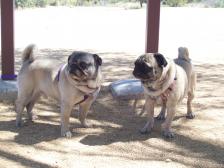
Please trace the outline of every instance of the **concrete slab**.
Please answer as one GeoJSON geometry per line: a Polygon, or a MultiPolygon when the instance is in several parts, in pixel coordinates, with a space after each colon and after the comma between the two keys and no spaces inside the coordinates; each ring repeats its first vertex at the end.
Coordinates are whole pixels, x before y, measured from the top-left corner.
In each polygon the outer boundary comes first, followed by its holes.
{"type": "Polygon", "coordinates": [[[111,84],[109,87],[113,97],[117,99],[129,100],[132,99],[142,99],[144,96],[144,90],[142,85],[140,81],[141,80],[135,79],[125,79],[123,80],[119,80],[112,83],[111,84]]]}
{"type": "MultiPolygon", "coordinates": [[[[0,79],[0,102],[8,102],[12,103],[16,100],[18,91],[17,85],[17,81],[16,80],[14,81],[5,81],[0,79]]],[[[101,91],[99,92],[107,92],[109,91],[108,86],[108,84],[103,84],[101,87],[101,91]]]]}
{"type": "Polygon", "coordinates": [[[0,79],[0,101],[14,102],[16,100],[17,96],[18,89],[17,88],[17,81],[4,81],[0,79]]]}

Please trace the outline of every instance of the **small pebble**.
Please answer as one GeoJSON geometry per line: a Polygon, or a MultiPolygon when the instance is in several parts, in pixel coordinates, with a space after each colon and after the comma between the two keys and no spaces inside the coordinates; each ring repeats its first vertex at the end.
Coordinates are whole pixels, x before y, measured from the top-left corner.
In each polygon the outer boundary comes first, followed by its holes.
{"type": "Polygon", "coordinates": [[[168,162],[172,162],[172,160],[171,159],[167,159],[164,161],[168,162]]]}

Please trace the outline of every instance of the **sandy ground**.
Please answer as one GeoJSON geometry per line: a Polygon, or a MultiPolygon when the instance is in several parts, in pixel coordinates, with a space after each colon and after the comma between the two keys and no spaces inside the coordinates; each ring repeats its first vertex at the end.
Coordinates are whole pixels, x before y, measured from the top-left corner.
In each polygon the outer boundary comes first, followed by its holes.
{"type": "MultiPolygon", "coordinates": [[[[107,90],[103,90],[94,104],[88,117],[89,121],[94,124],[94,128],[81,128],[78,119],[78,112],[75,108],[71,119],[71,129],[73,133],[72,139],[60,138],[60,124],[58,103],[51,100],[42,99],[35,107],[34,111],[40,118],[33,123],[27,122],[24,127],[19,129],[15,127],[15,113],[13,104],[0,103],[0,167],[38,167],[42,168],[61,167],[121,167],[168,167],[172,168],[176,167],[180,168],[185,167],[204,167],[209,168],[220,167],[224,167],[224,140],[224,123],[223,119],[224,99],[223,95],[224,73],[223,64],[201,64],[195,66],[198,73],[198,79],[197,94],[193,104],[193,108],[196,115],[195,120],[187,120],[184,116],[186,112],[186,100],[180,105],[172,126],[175,133],[175,138],[171,140],[162,139],[160,131],[161,122],[156,122],[154,130],[151,135],[140,135],[139,130],[144,124],[146,119],[145,114],[140,115],[142,106],[140,102],[136,111],[132,111],[132,101],[116,101],[107,90]]],[[[124,53],[120,54],[108,53],[100,53],[104,58],[103,73],[105,77],[105,84],[120,79],[131,78],[131,73],[133,66],[133,60],[135,55],[126,54],[127,57],[122,57],[124,53]]],[[[69,50],[40,50],[40,55],[45,57],[46,55],[62,61],[66,60],[66,55],[72,51],[69,50]]],[[[156,109],[157,114],[160,109],[156,109]]]]}
{"type": "MultiPolygon", "coordinates": [[[[164,167],[171,168],[194,167],[219,168],[224,167],[224,123],[223,119],[224,99],[223,95],[224,71],[221,43],[223,44],[223,23],[214,17],[223,15],[224,11],[220,9],[208,9],[164,8],[161,14],[161,40],[160,50],[176,57],[176,48],[182,43],[189,47],[191,56],[196,65],[198,76],[197,94],[192,106],[197,117],[193,120],[187,120],[184,116],[186,112],[186,100],[179,106],[172,127],[176,137],[172,140],[162,139],[160,131],[161,122],[156,122],[152,135],[140,135],[139,130],[144,124],[146,114],[139,115],[142,107],[141,102],[136,111],[132,110],[131,101],[116,101],[107,90],[102,91],[93,106],[88,118],[95,127],[86,129],[81,128],[77,118],[78,113],[75,108],[71,118],[71,129],[74,135],[70,140],[60,137],[59,107],[55,101],[43,99],[36,104],[34,111],[40,118],[33,123],[27,122],[23,128],[19,129],[15,127],[15,115],[13,103],[9,104],[0,102],[0,167],[32,168],[73,167],[104,167],[148,167],[164,167]],[[185,33],[189,29],[190,35],[185,33]]],[[[69,54],[75,49],[85,50],[98,53],[104,60],[103,69],[104,79],[104,85],[119,79],[132,78],[131,72],[136,55],[144,51],[144,9],[136,10],[124,10],[120,8],[71,8],[52,9],[40,9],[16,11],[16,72],[21,66],[20,58],[21,50],[29,42],[37,43],[40,49],[40,56],[59,60],[65,62],[69,54]],[[67,19],[64,19],[65,14],[67,19]]],[[[160,109],[156,109],[157,114],[160,109]]]]}

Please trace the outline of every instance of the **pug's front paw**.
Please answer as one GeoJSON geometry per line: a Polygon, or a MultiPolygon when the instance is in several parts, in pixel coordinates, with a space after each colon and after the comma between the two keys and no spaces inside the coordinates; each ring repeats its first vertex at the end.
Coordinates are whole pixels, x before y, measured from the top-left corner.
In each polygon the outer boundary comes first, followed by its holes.
{"type": "Polygon", "coordinates": [[[186,118],[189,119],[194,119],[195,117],[196,116],[192,113],[187,113],[186,118]]]}
{"type": "Polygon", "coordinates": [[[150,134],[152,130],[153,126],[153,122],[147,122],[145,125],[140,131],[141,134],[150,134]]]}
{"type": "Polygon", "coordinates": [[[82,125],[81,126],[84,128],[92,128],[94,126],[90,123],[84,122],[80,124],[82,125]]]}
{"type": "Polygon", "coordinates": [[[18,122],[18,124],[16,121],[16,126],[17,128],[21,128],[23,126],[22,122],[18,122]]]}
{"type": "Polygon", "coordinates": [[[69,131],[65,131],[67,132],[62,132],[61,135],[62,136],[67,138],[71,138],[72,137],[72,133],[69,131]]]}
{"type": "Polygon", "coordinates": [[[162,133],[164,137],[169,139],[174,138],[174,133],[169,130],[164,130],[162,133]]]}
{"type": "Polygon", "coordinates": [[[140,129],[140,133],[143,134],[150,134],[151,133],[151,129],[149,128],[142,127],[144,128],[140,129]]]}
{"type": "Polygon", "coordinates": [[[23,126],[23,122],[22,119],[16,119],[16,126],[17,128],[21,128],[23,126]]]}
{"type": "Polygon", "coordinates": [[[156,119],[161,121],[164,120],[165,120],[165,113],[163,113],[161,112],[156,118],[156,119]]]}

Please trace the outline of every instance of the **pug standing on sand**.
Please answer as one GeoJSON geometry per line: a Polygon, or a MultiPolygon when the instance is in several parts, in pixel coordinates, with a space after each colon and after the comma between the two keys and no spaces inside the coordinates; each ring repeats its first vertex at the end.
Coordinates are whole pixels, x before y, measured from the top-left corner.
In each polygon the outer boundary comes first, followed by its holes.
{"type": "Polygon", "coordinates": [[[187,113],[186,117],[189,119],[193,119],[194,117],[191,106],[192,101],[194,97],[195,88],[196,84],[196,74],[193,66],[189,57],[188,49],[184,47],[180,47],[178,50],[179,54],[177,59],[173,60],[175,61],[165,58],[162,54],[156,53],[148,53],[139,57],[135,62],[133,74],[136,78],[140,79],[144,88],[145,98],[146,96],[145,108],[147,112],[148,120],[144,127],[141,129],[141,133],[150,133],[153,127],[154,123],[154,107],[157,101],[162,103],[162,108],[160,113],[157,117],[158,120],[162,120],[165,119],[165,121],[162,125],[162,132],[165,137],[170,138],[174,136],[171,130],[171,123],[174,117],[176,111],[176,107],[182,100],[186,95],[188,96],[187,103],[187,113]],[[166,119],[165,116],[166,110],[167,112],[166,119]]]}
{"type": "Polygon", "coordinates": [[[22,60],[22,66],[18,75],[18,97],[16,101],[16,110],[17,114],[16,119],[16,126],[20,127],[22,124],[22,112],[26,106],[28,117],[30,120],[34,119],[32,111],[34,105],[37,100],[41,95],[45,95],[53,98],[59,101],[61,110],[61,135],[70,138],[72,135],[69,129],[69,119],[72,109],[74,105],[79,105],[79,112],[80,110],[79,118],[81,123],[83,127],[88,127],[86,120],[85,120],[89,109],[99,92],[102,80],[101,69],[102,60],[97,54],[93,54],[85,52],[74,52],[69,56],[67,64],[62,66],[55,61],[45,59],[36,57],[37,54],[35,45],[30,45],[26,47],[23,53],[22,60]]]}

